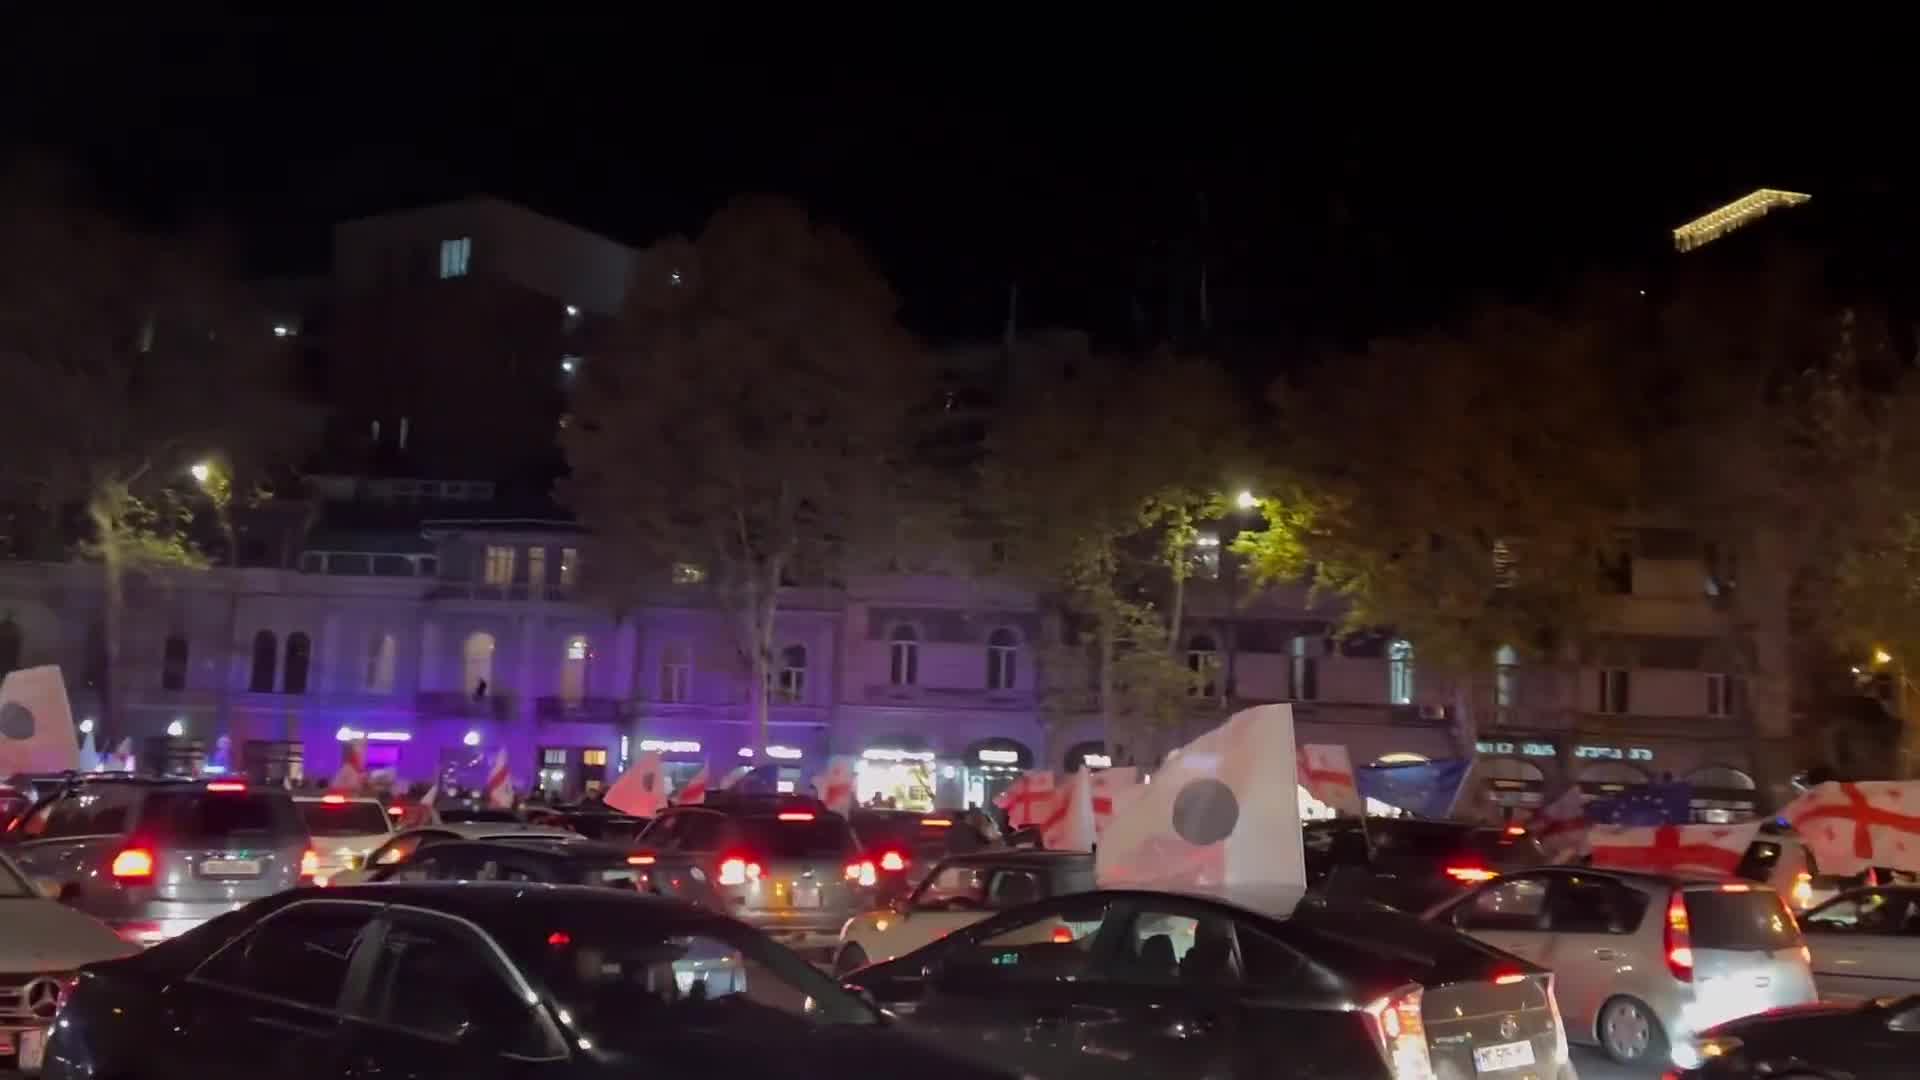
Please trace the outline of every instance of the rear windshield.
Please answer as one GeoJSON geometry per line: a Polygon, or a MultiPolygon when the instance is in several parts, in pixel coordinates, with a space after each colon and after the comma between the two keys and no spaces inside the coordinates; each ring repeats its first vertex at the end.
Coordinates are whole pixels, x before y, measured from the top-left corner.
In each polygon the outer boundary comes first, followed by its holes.
{"type": "Polygon", "coordinates": [[[317,838],[377,834],[385,834],[388,830],[387,816],[380,804],[368,802],[327,803],[321,802],[303,802],[297,804],[310,835],[317,838]]]}
{"type": "Polygon", "coordinates": [[[1689,890],[1684,893],[1692,947],[1708,949],[1776,950],[1796,947],[1803,943],[1798,927],[1777,893],[1769,889],[1756,888],[1734,892],[1721,890],[1689,890]]]}
{"type": "Polygon", "coordinates": [[[736,819],[733,823],[743,844],[754,853],[769,858],[799,859],[821,857],[841,857],[853,847],[853,834],[843,819],[830,815],[821,815],[808,820],[783,821],[773,817],[736,819]]]}
{"type": "Polygon", "coordinates": [[[212,792],[197,790],[165,790],[148,793],[141,811],[140,830],[160,840],[188,843],[224,844],[236,841],[274,841],[306,836],[306,831],[287,795],[262,792],[212,792]]]}

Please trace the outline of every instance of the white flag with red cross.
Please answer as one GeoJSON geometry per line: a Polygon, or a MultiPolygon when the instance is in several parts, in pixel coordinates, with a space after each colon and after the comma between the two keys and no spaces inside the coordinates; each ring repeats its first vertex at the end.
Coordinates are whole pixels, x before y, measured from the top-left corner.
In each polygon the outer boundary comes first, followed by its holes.
{"type": "Polygon", "coordinates": [[[495,808],[511,808],[514,803],[514,790],[510,774],[507,750],[503,746],[497,754],[483,788],[485,805],[495,808]]]}
{"type": "Polygon", "coordinates": [[[1027,770],[994,799],[995,805],[1007,812],[1009,828],[1018,829],[1034,826],[1044,826],[1052,815],[1057,797],[1055,775],[1047,770],[1027,770]]]}
{"type": "Polygon", "coordinates": [[[704,803],[708,791],[709,775],[707,768],[704,764],[695,775],[675,793],[672,800],[675,805],[691,805],[704,803]]]}
{"type": "Polygon", "coordinates": [[[366,785],[368,780],[366,761],[367,744],[365,739],[353,739],[340,744],[342,753],[340,765],[329,785],[329,791],[345,794],[359,794],[366,785]]]}
{"type": "Polygon", "coordinates": [[[1659,873],[1692,873],[1730,876],[1739,865],[1760,828],[1759,820],[1733,825],[1666,825],[1646,827],[1594,826],[1587,831],[1594,866],[1659,873]]]}
{"type": "Polygon", "coordinates": [[[856,780],[852,757],[834,756],[830,760],[826,771],[813,779],[813,785],[818,796],[830,811],[846,817],[854,808],[856,792],[856,780]]]}
{"type": "Polygon", "coordinates": [[[1142,796],[1149,788],[1141,783],[1139,770],[1133,766],[1103,769],[1092,773],[1092,805],[1097,836],[1104,836],[1111,822],[1133,799],[1142,796]]]}
{"type": "Polygon", "coordinates": [[[1348,749],[1344,745],[1309,744],[1302,747],[1297,764],[1297,780],[1315,799],[1333,808],[1336,813],[1358,817],[1364,815],[1364,803],[1358,791],[1348,749]]]}
{"type": "Polygon", "coordinates": [[[1811,851],[1822,873],[1850,876],[1875,866],[1920,873],[1920,781],[1880,781],[1872,782],[1826,782],[1801,795],[1781,812],[1811,851]]]}
{"type": "Polygon", "coordinates": [[[1540,809],[1530,824],[1535,837],[1550,858],[1556,861],[1568,861],[1587,853],[1588,823],[1585,813],[1585,797],[1577,784],[1569,786],[1560,796],[1540,809]]]}
{"type": "Polygon", "coordinates": [[[628,770],[620,776],[604,795],[604,802],[620,812],[637,817],[654,817],[666,804],[666,781],[661,755],[655,751],[642,754],[628,770]]]}
{"type": "Polygon", "coordinates": [[[1085,768],[1069,775],[1063,786],[1056,789],[1051,811],[1041,826],[1043,847],[1052,850],[1092,851],[1098,838],[1094,798],[1093,773],[1085,768]]]}

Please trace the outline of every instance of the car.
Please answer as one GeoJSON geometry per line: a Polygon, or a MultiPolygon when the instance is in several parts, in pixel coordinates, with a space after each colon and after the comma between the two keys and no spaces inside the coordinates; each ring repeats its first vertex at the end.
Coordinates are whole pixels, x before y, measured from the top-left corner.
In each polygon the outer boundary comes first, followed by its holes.
{"type": "Polygon", "coordinates": [[[633,816],[603,809],[599,810],[574,808],[535,811],[528,814],[528,820],[535,824],[546,825],[568,829],[590,839],[624,843],[637,838],[650,822],[650,818],[633,816]]]}
{"type": "Polygon", "coordinates": [[[1554,971],[1559,1002],[1572,1041],[1597,1044],[1618,1063],[1638,1066],[1665,1065],[1672,1048],[1715,1024],[1773,1008],[1800,1005],[1818,1000],[1803,938],[1782,897],[1770,887],[1747,881],[1692,878],[1578,867],[1552,867],[1503,877],[1428,912],[1427,918],[1554,971]]]}
{"type": "Polygon", "coordinates": [[[108,923],[130,940],[147,945],[171,937],[249,901],[296,886],[319,869],[306,826],[287,791],[228,779],[197,781],[121,776],[80,776],[37,804],[5,835],[9,854],[28,875],[51,882],[61,900],[108,923]]]}
{"type": "Polygon", "coordinates": [[[1032,1077],[1345,1078],[1387,1080],[1493,1074],[1518,1080],[1572,1080],[1574,1073],[1553,997],[1551,973],[1440,926],[1376,905],[1340,905],[1296,887],[1230,899],[1152,890],[1099,890],[1058,897],[998,914],[905,955],[844,977],[937,1046],[985,1062],[1000,1062],[1032,1077]]]}
{"type": "Polygon", "coordinates": [[[403,861],[373,868],[369,882],[448,881],[522,881],[607,887],[676,898],[725,914],[725,905],[705,872],[691,856],[641,854],[626,846],[587,841],[555,842],[538,838],[491,841],[449,841],[422,848],[403,861]]]}
{"type": "Polygon", "coordinates": [[[504,824],[527,823],[527,816],[521,812],[513,809],[457,806],[438,809],[438,815],[443,823],[454,824],[488,823],[495,824],[504,824]]]}
{"type": "Polygon", "coordinates": [[[294,796],[294,803],[306,825],[317,859],[315,878],[316,884],[326,884],[334,875],[360,865],[371,851],[387,840],[393,833],[391,816],[379,800],[368,797],[353,797],[341,794],[327,794],[318,796],[294,796]]]}
{"type": "Polygon", "coordinates": [[[864,857],[874,862],[879,880],[873,892],[884,903],[913,892],[940,861],[949,856],[966,854],[991,846],[992,841],[959,811],[926,813],[905,811],[856,808],[847,817],[863,848],[864,857]]]}
{"type": "Polygon", "coordinates": [[[1523,827],[1422,819],[1374,817],[1363,819],[1346,818],[1308,822],[1303,826],[1303,842],[1308,884],[1328,897],[1380,903],[1415,914],[1503,873],[1544,864],[1548,861],[1537,840],[1523,827]]]}
{"type": "Polygon", "coordinates": [[[735,796],[664,810],[636,842],[642,850],[663,854],[693,856],[726,898],[728,912],[792,948],[829,960],[846,920],[867,908],[878,873],[872,861],[862,858],[855,836],[845,820],[816,800],[787,796],[735,796]]]}
{"type": "Polygon", "coordinates": [[[298,889],[266,899],[135,957],[83,968],[47,1045],[46,1080],[97,1080],[124,1076],[336,1080],[342,1077],[481,1078],[536,1080],[647,1075],[726,1075],[836,1078],[892,1074],[909,1061],[916,1078],[976,1078],[1006,1074],[950,1060],[918,1042],[869,1003],[739,922],[675,901],[606,889],[524,883],[415,884],[298,889]]]}
{"type": "Polygon", "coordinates": [[[1823,1003],[1770,1012],[1717,1026],[1691,1045],[1676,1047],[1675,1062],[1681,1070],[1667,1076],[1698,1080],[1908,1080],[1916,1074],[1916,1062],[1920,1062],[1920,995],[1892,995],[1860,1003],[1823,1003]]]}
{"type": "Polygon", "coordinates": [[[423,848],[455,840],[542,840],[560,842],[579,840],[578,834],[557,827],[532,825],[520,822],[457,822],[417,827],[399,832],[355,864],[332,875],[329,884],[346,885],[364,883],[379,868],[402,862],[423,848]]]}
{"type": "Polygon", "coordinates": [[[1920,994],[1920,886],[1887,886],[1851,890],[1807,912],[1799,921],[1811,955],[1811,966],[1822,1000],[1855,1003],[1892,995],[1920,994]]]}
{"type": "Polygon", "coordinates": [[[871,962],[890,960],[998,912],[1047,898],[1094,889],[1093,857],[1090,853],[1059,850],[990,850],[942,860],[908,897],[895,899],[890,905],[855,916],[842,928],[833,966],[837,972],[851,972],[871,962]]]}
{"type": "Polygon", "coordinates": [[[78,970],[86,964],[132,954],[140,950],[101,921],[46,897],[41,889],[7,859],[0,856],[0,973],[0,1053],[0,1068],[32,1073],[40,1069],[47,1035],[60,998],[68,991],[78,970]]]}

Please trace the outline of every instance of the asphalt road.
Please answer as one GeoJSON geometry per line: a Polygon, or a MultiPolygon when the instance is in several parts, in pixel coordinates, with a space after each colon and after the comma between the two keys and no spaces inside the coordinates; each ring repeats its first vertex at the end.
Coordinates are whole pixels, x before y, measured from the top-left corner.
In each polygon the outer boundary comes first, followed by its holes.
{"type": "Polygon", "coordinates": [[[1570,1049],[1581,1080],[1657,1080],[1662,1070],[1631,1070],[1612,1063],[1605,1054],[1595,1048],[1575,1046],[1570,1049]]]}

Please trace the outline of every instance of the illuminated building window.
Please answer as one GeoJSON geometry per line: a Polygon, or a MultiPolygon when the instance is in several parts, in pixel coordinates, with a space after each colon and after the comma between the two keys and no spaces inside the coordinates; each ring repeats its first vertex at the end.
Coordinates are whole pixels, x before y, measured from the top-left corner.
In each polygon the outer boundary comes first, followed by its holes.
{"type": "Polygon", "coordinates": [[[608,752],[602,748],[590,748],[582,750],[582,764],[589,766],[600,766],[604,767],[607,763],[608,752]]]}
{"type": "Polygon", "coordinates": [[[777,696],[780,700],[791,703],[804,701],[808,661],[807,649],[802,645],[792,645],[782,651],[776,686],[777,696]]]}
{"type": "Polygon", "coordinates": [[[1808,194],[1761,188],[1672,230],[1676,251],[1683,252],[1694,250],[1757,220],[1773,210],[1801,205],[1811,200],[1808,194]]]}
{"type": "Polygon", "coordinates": [[[1391,704],[1407,705],[1412,703],[1414,694],[1414,650],[1410,643],[1404,640],[1396,640],[1389,645],[1389,698],[1391,704]]]}
{"type": "Polygon", "coordinates": [[[590,646],[587,637],[576,635],[567,640],[561,678],[560,693],[562,700],[569,704],[576,704],[584,699],[587,690],[588,670],[591,654],[590,646]]]}
{"type": "Polygon", "coordinates": [[[502,545],[489,545],[485,548],[483,570],[483,580],[486,585],[504,587],[512,583],[514,574],[515,554],[514,548],[502,545]]]}
{"type": "Polygon", "coordinates": [[[561,549],[559,565],[559,585],[564,588],[574,587],[578,582],[579,570],[579,553],[577,548],[565,547],[561,549]]]}
{"type": "Polygon", "coordinates": [[[890,683],[896,686],[916,686],[918,678],[918,631],[912,626],[903,625],[895,628],[890,635],[890,683]]]}
{"type": "Polygon", "coordinates": [[[536,588],[545,585],[546,575],[546,548],[538,546],[528,548],[528,584],[536,588]]]}
{"type": "Polygon", "coordinates": [[[1192,573],[1205,580],[1218,580],[1221,569],[1221,539],[1219,533],[1209,530],[1196,533],[1192,558],[1192,573]]]}
{"type": "Polygon", "coordinates": [[[699,564],[680,562],[673,565],[671,573],[672,583],[678,585],[693,585],[705,582],[707,575],[706,569],[699,564]]]}
{"type": "Polygon", "coordinates": [[[468,273],[471,251],[471,237],[443,240],[440,246],[440,278],[446,279],[464,276],[468,273]]]}
{"type": "Polygon", "coordinates": [[[1194,677],[1188,691],[1190,696],[1209,697],[1218,696],[1218,675],[1220,664],[1217,642],[1210,635],[1200,634],[1189,638],[1187,654],[1187,664],[1194,677]]]}
{"type": "Polygon", "coordinates": [[[1018,637],[1011,629],[1001,628],[993,632],[988,639],[987,654],[987,689],[992,690],[1009,690],[1014,688],[1017,678],[1018,637]]]}

